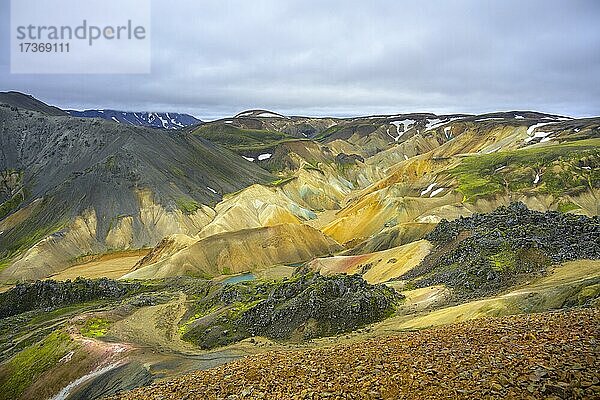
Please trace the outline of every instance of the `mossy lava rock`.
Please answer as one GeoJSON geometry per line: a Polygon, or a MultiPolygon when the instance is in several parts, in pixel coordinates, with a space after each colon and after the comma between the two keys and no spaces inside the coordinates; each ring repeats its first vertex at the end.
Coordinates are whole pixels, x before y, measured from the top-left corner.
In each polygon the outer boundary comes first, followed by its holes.
{"type": "Polygon", "coordinates": [[[348,332],[388,317],[395,311],[395,305],[404,297],[385,285],[372,285],[355,275],[339,275],[328,277],[315,273],[307,273],[296,276],[289,280],[271,283],[225,286],[220,296],[222,302],[231,306],[226,311],[216,312],[201,318],[191,325],[184,338],[205,348],[210,348],[231,343],[252,336],[263,336],[278,340],[302,340],[348,332]]]}

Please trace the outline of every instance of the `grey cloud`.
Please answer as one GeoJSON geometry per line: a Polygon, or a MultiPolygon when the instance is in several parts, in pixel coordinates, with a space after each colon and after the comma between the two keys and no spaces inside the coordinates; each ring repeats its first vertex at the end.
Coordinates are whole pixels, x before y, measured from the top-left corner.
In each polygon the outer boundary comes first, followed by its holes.
{"type": "Polygon", "coordinates": [[[450,112],[480,112],[509,109],[530,109],[578,116],[597,115],[600,108],[600,2],[596,1],[426,1],[302,1],[298,0],[216,1],[152,1],[153,72],[149,75],[132,76],[110,75],[93,76],[9,75],[6,59],[0,69],[1,88],[30,92],[51,103],[66,107],[180,111],[190,112],[202,118],[230,115],[247,108],[261,107],[292,114],[347,115],[417,111],[450,112]]]}

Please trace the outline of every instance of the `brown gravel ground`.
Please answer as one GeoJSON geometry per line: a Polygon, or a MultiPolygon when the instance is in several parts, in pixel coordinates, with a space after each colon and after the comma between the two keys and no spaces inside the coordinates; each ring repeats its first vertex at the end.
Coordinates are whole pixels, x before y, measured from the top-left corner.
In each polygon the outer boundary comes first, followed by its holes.
{"type": "Polygon", "coordinates": [[[383,338],[370,339],[362,342],[301,351],[281,351],[252,356],[215,368],[164,381],[117,396],[111,399],[446,399],[465,398],[474,399],[497,398],[519,399],[538,398],[600,398],[600,309],[579,310],[482,319],[383,338]]]}

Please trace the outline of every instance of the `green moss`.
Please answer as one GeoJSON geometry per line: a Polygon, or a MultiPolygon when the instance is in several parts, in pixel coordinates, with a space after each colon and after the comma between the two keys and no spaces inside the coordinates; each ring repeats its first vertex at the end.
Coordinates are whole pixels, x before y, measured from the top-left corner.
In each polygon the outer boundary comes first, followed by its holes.
{"type": "Polygon", "coordinates": [[[278,187],[276,186],[281,186],[295,179],[297,179],[297,177],[293,176],[289,177],[287,177],[278,179],[270,183],[272,184],[269,185],[273,186],[278,187]]]}
{"type": "Polygon", "coordinates": [[[0,220],[9,214],[14,210],[17,209],[20,204],[26,199],[26,195],[22,193],[16,193],[13,197],[6,201],[0,204],[0,220]]]}
{"type": "Polygon", "coordinates": [[[6,268],[10,265],[11,261],[9,257],[0,260],[0,271],[4,270],[6,268]]]}
{"type": "Polygon", "coordinates": [[[574,174],[571,170],[563,170],[558,172],[548,171],[542,174],[543,191],[554,194],[560,194],[569,189],[576,192],[585,190],[588,185],[588,181],[586,177],[578,174],[574,174]]]}
{"type": "Polygon", "coordinates": [[[102,318],[98,318],[94,317],[87,320],[84,325],[80,330],[81,334],[86,337],[95,338],[104,336],[106,333],[110,324],[108,320],[102,318]]]}
{"type": "Polygon", "coordinates": [[[298,140],[291,136],[281,132],[255,129],[246,129],[237,127],[230,124],[207,124],[196,129],[193,133],[236,152],[256,152],[271,149],[276,145],[284,142],[298,140]]]}
{"type": "Polygon", "coordinates": [[[111,170],[117,166],[117,161],[115,156],[113,154],[106,159],[105,164],[106,169],[111,170]]]}
{"type": "Polygon", "coordinates": [[[579,292],[578,297],[578,301],[579,305],[583,305],[587,303],[589,303],[593,300],[599,297],[600,297],[600,284],[596,284],[594,285],[588,286],[584,288],[579,292]]]}
{"type": "Polygon", "coordinates": [[[200,208],[200,204],[194,200],[188,197],[180,197],[176,199],[176,201],[177,207],[183,212],[187,214],[191,214],[195,212],[200,208]]]}
{"type": "Polygon", "coordinates": [[[562,213],[567,213],[567,212],[580,209],[580,208],[581,207],[574,203],[569,201],[564,201],[566,202],[560,202],[558,206],[557,211],[558,211],[562,213]]]}
{"type": "Polygon", "coordinates": [[[30,321],[30,324],[34,325],[46,322],[60,317],[66,315],[70,314],[81,309],[84,306],[80,304],[81,305],[76,305],[64,307],[48,312],[44,311],[35,317],[30,321]]]}
{"type": "Polygon", "coordinates": [[[590,139],[576,142],[533,147],[511,151],[488,154],[481,154],[465,157],[459,165],[449,171],[450,175],[458,181],[457,190],[462,193],[466,202],[473,202],[479,198],[484,198],[503,192],[507,188],[511,191],[534,190],[544,193],[559,196],[568,193],[575,194],[590,188],[600,187],[600,173],[594,169],[590,171],[582,170],[579,166],[581,160],[592,160],[600,158],[600,139],[590,139]],[[534,184],[535,176],[541,172],[539,183],[534,184]]]}
{"type": "Polygon", "coordinates": [[[258,304],[264,300],[260,298],[249,302],[237,302],[233,304],[228,314],[229,319],[234,320],[238,319],[247,311],[251,309],[258,304]]]}
{"type": "Polygon", "coordinates": [[[498,272],[506,272],[515,270],[517,262],[516,255],[514,252],[507,249],[503,249],[503,250],[496,254],[490,256],[490,260],[492,264],[493,269],[498,272]]]}
{"type": "Polygon", "coordinates": [[[465,197],[466,201],[474,200],[479,197],[485,197],[501,191],[502,189],[501,185],[484,178],[479,177],[474,174],[469,173],[462,176],[460,182],[458,189],[465,197]]]}
{"type": "Polygon", "coordinates": [[[315,135],[315,140],[320,141],[322,141],[326,139],[330,136],[339,131],[343,128],[337,125],[335,125],[331,127],[322,132],[316,136],[315,135]]]}
{"type": "Polygon", "coordinates": [[[16,354],[2,369],[0,373],[0,386],[2,389],[0,392],[0,400],[17,398],[44,372],[55,366],[59,361],[63,357],[70,351],[74,350],[76,346],[67,333],[58,330],[53,332],[40,342],[29,347],[16,354]]]}
{"type": "Polygon", "coordinates": [[[318,167],[307,163],[302,167],[306,170],[313,170],[319,172],[319,173],[324,174],[323,170],[318,167]]]}

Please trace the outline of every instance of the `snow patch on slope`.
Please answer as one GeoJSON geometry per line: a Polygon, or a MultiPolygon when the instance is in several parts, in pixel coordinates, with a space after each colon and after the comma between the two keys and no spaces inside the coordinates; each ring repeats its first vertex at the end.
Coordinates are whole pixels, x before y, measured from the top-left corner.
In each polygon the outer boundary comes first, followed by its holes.
{"type": "Polygon", "coordinates": [[[452,139],[452,135],[451,130],[452,128],[449,126],[444,128],[444,133],[447,139],[452,139]]]}
{"type": "Polygon", "coordinates": [[[403,134],[413,127],[416,122],[416,120],[412,119],[405,119],[403,120],[389,122],[396,127],[396,131],[397,135],[393,136],[390,134],[388,129],[388,135],[389,135],[397,142],[403,134]],[[403,131],[400,130],[401,125],[403,127],[403,131]]]}
{"type": "Polygon", "coordinates": [[[284,116],[270,112],[263,112],[258,115],[258,117],[273,118],[281,118],[284,116]]]}
{"type": "Polygon", "coordinates": [[[421,196],[423,196],[430,192],[436,185],[437,183],[433,182],[435,183],[430,184],[427,188],[422,191],[421,192],[421,196]]]}
{"type": "Polygon", "coordinates": [[[546,137],[550,135],[555,132],[549,131],[550,132],[540,131],[535,131],[540,127],[552,124],[556,124],[556,122],[543,122],[545,123],[540,123],[530,126],[527,131],[528,138],[525,139],[525,142],[528,143],[536,139],[542,139],[541,142],[546,142],[551,139],[546,137]]]}
{"type": "Polygon", "coordinates": [[[440,193],[444,190],[446,189],[442,187],[437,189],[432,192],[431,193],[429,196],[430,198],[435,196],[440,193]]]}

